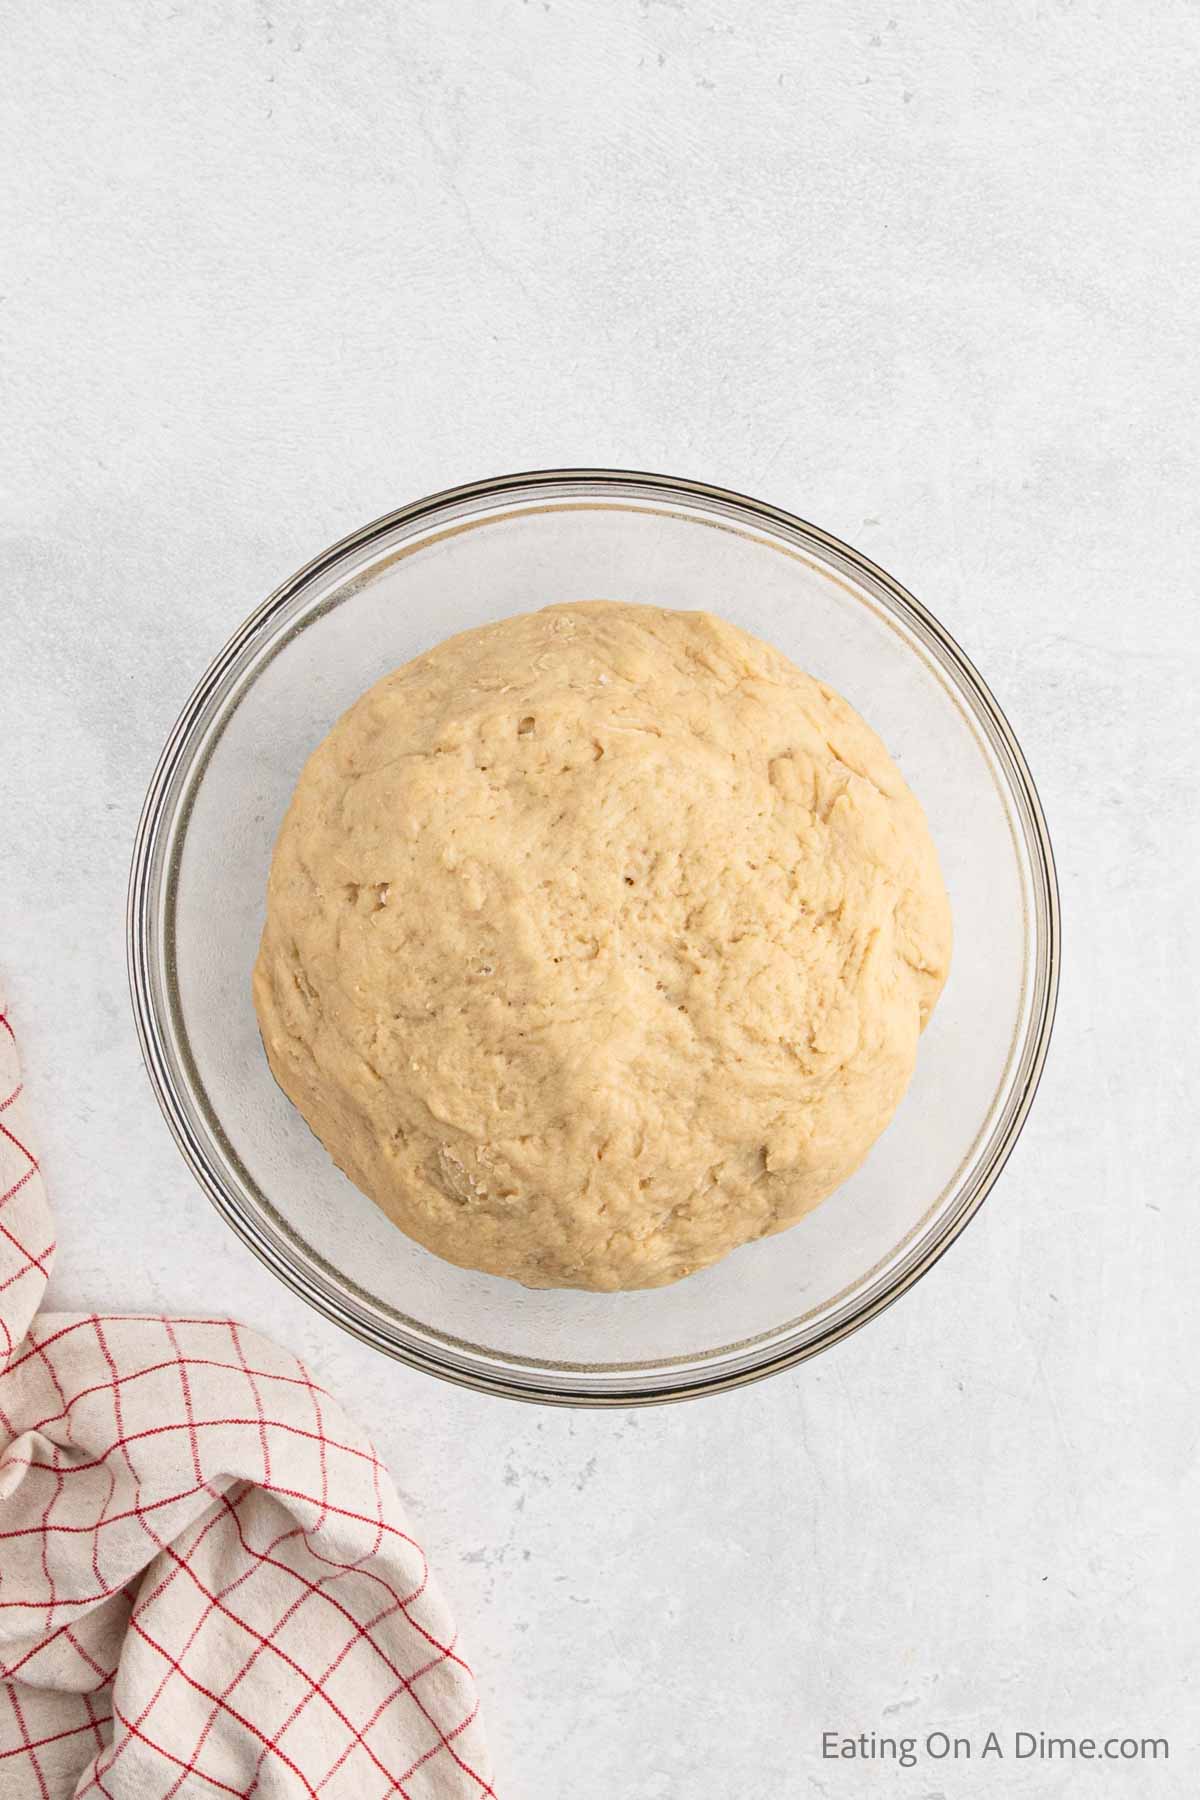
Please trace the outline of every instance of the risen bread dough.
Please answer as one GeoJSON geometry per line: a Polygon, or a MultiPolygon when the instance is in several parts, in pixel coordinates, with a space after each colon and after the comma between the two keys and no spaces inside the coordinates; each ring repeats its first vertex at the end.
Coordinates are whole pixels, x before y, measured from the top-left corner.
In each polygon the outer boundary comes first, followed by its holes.
{"type": "Polygon", "coordinates": [[[343,1170],[410,1236],[447,1259],[539,1286],[632,1289],[669,1283],[799,1219],[857,1167],[892,1115],[912,1075],[918,1040],[947,976],[951,934],[948,903],[924,816],[880,742],[844,700],[765,644],[709,614],[594,601],[554,607],[458,635],[381,680],[339,722],[307,762],[276,844],[253,995],[274,1076],[343,1170]]]}

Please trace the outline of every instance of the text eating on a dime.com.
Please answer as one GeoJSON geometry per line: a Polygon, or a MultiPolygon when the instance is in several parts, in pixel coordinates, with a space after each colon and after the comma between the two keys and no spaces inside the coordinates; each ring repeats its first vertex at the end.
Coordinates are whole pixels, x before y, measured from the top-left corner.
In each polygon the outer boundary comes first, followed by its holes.
{"type": "Polygon", "coordinates": [[[921,1763],[978,1762],[1141,1762],[1170,1760],[1169,1740],[1164,1736],[1149,1736],[1127,1731],[1098,1732],[1090,1734],[1060,1734],[1022,1729],[996,1729],[964,1735],[938,1729],[926,1733],[900,1736],[875,1731],[852,1733],[824,1729],[820,1747],[821,1761],[852,1764],[893,1762],[902,1767],[914,1767],[921,1763]]]}

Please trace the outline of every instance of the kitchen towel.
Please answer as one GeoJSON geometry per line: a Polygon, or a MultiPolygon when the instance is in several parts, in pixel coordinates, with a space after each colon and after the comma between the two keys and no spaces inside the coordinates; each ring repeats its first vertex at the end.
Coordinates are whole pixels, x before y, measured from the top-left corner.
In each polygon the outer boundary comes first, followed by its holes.
{"type": "Polygon", "coordinates": [[[406,1530],[395,1488],[367,1438],[289,1353],[230,1320],[39,1313],[54,1248],[52,1219],[27,1127],[15,1038],[0,995],[0,1794],[9,1799],[171,1800],[232,1795],[259,1800],[429,1800],[493,1795],[474,1684],[420,1549],[406,1530]]]}

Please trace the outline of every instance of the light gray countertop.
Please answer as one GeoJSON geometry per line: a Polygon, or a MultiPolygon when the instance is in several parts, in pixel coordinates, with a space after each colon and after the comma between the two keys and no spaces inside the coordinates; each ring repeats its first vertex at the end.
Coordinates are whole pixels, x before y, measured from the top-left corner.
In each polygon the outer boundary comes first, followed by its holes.
{"type": "Polygon", "coordinates": [[[8,99],[0,143],[17,233],[0,304],[7,365],[0,627],[0,942],[62,1240],[52,1297],[60,1308],[228,1309],[304,1355],[374,1432],[451,1599],[481,1680],[505,1800],[717,1800],[717,1796],[1189,1796],[1197,1792],[1199,1211],[1194,1171],[1197,974],[1198,177],[1200,14],[1190,0],[926,6],[914,1],[488,0],[483,4],[8,5],[8,99]],[[125,988],[123,902],[132,833],[155,756],[195,677],[247,610],[300,562],[351,527],[428,490],[501,470],[579,462],[666,470],[733,486],[794,509],[864,549],[919,594],[978,662],[1008,713],[1039,781],[1059,859],[1066,949],[1059,1025],[1037,1107],[997,1191],[953,1252],[888,1314],[813,1364],[731,1396],[641,1414],[556,1413],[459,1392],[385,1361],[325,1324],[255,1264],[200,1195],[162,1124],[139,1061],[125,988]],[[1170,1736],[1169,1765],[978,1761],[986,1731],[1170,1736]],[[821,1731],[974,1734],[974,1762],[822,1762],[821,1731]]]}

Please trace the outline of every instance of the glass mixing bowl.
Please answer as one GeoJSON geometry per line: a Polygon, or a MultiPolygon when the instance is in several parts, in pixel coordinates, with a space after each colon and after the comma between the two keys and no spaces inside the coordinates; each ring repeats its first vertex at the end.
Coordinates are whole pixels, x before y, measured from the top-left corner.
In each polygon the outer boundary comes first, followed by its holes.
{"type": "Polygon", "coordinates": [[[863,1324],[915,1282],[960,1232],[995,1182],[1028,1113],[1046,1052],[1057,986],[1059,923],[1052,853],[1036,792],[1017,743],[984,682],[937,621],[885,572],[823,532],[759,501],[675,478],[597,469],[508,476],[434,495],[363,528],[311,561],[248,617],[203,676],[170,736],[151,785],[136,840],[129,901],[130,986],[147,1067],[168,1123],[202,1187],[255,1254],[322,1313],[375,1347],[429,1372],[491,1392],[555,1403],[634,1404],[710,1393],[798,1363],[863,1324]],[[453,632],[516,612],[592,596],[711,610],[767,639],[846,696],[881,735],[927,812],[953,904],[956,948],[950,980],[923,1042],[911,1090],[860,1171],[808,1218],[667,1289],[617,1294],[533,1290],[446,1264],[405,1238],[336,1168],[270,1077],[249,993],[273,839],[304,760],[340,714],[381,675],[453,632]]]}

